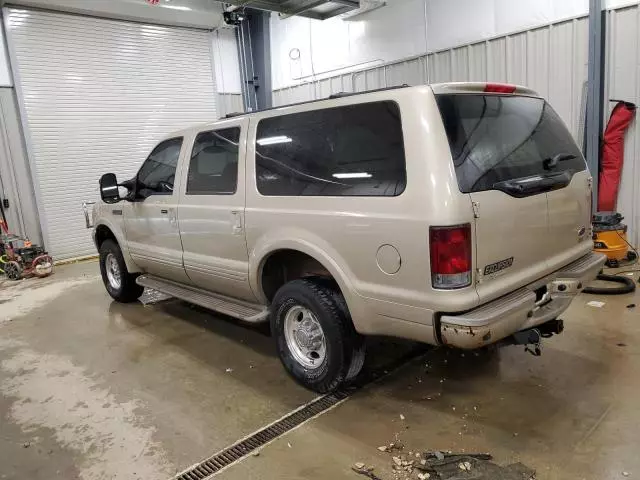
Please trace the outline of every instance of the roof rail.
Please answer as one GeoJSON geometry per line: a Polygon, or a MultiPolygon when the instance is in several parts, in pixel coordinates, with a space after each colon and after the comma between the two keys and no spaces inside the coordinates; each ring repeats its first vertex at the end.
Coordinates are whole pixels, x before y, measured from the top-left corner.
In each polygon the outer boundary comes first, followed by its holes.
{"type": "Polygon", "coordinates": [[[378,92],[383,91],[392,90],[402,88],[406,88],[410,86],[407,84],[400,85],[375,89],[367,90],[359,92],[339,92],[329,95],[328,99],[334,99],[341,98],[358,95],[378,92]]]}
{"type": "Polygon", "coordinates": [[[330,95],[330,97],[281,105],[274,107],[250,111],[251,112],[235,112],[224,115],[224,118],[234,118],[240,116],[272,110],[277,108],[281,108],[308,104],[326,100],[329,99],[335,99],[366,94],[397,89],[411,87],[407,84],[400,85],[375,89],[358,92],[338,92],[330,95]]]}

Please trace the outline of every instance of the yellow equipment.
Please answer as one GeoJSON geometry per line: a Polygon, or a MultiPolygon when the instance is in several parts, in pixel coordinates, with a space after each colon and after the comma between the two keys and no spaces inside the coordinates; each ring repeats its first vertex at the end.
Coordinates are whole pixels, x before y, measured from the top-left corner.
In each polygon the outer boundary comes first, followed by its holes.
{"type": "Polygon", "coordinates": [[[622,223],[623,216],[616,212],[597,212],[593,217],[593,233],[594,251],[604,253],[607,257],[607,266],[613,268],[618,267],[620,262],[629,261],[635,261],[638,256],[627,240],[627,225],[622,223]]]}

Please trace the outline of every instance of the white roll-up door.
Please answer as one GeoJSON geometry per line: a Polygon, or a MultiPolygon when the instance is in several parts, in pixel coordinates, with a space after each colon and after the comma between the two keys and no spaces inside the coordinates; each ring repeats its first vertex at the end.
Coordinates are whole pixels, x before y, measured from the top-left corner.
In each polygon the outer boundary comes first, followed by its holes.
{"type": "Polygon", "coordinates": [[[96,254],[81,208],[83,201],[95,201],[98,197],[98,180],[102,173],[115,172],[121,181],[133,176],[159,138],[172,131],[197,123],[216,119],[216,96],[213,75],[210,33],[206,31],[136,23],[51,12],[8,8],[4,12],[11,57],[21,102],[41,224],[47,248],[57,260],[96,254]]]}

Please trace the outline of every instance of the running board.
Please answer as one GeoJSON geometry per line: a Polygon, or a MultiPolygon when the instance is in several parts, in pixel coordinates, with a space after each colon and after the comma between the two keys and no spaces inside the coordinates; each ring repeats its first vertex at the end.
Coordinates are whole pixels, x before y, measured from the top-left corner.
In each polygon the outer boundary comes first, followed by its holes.
{"type": "Polygon", "coordinates": [[[200,306],[247,322],[256,323],[266,321],[269,314],[267,307],[213,293],[194,287],[180,284],[149,275],[145,274],[140,276],[136,279],[136,283],[143,286],[200,306]]]}

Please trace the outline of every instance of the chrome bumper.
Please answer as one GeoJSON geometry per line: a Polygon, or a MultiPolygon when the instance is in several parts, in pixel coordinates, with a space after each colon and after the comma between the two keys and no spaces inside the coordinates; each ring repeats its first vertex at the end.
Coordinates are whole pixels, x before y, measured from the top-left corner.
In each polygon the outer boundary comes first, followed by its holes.
{"type": "Polygon", "coordinates": [[[540,281],[519,289],[505,296],[462,314],[454,315],[445,314],[440,317],[440,337],[443,343],[449,346],[465,349],[475,349],[498,341],[516,332],[534,327],[556,318],[566,310],[575,296],[591,281],[596,278],[607,259],[604,255],[591,252],[540,281]],[[535,290],[546,284],[548,292],[537,302],[535,290]]]}

